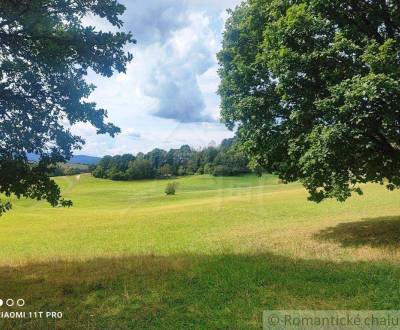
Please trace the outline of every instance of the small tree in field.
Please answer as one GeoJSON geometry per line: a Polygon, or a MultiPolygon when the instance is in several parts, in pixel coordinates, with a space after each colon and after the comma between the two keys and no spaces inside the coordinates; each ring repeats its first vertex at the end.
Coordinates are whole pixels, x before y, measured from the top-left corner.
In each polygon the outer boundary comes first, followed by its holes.
{"type": "Polygon", "coordinates": [[[166,187],[165,191],[166,195],[175,195],[177,186],[177,183],[175,182],[169,182],[166,187]]]}

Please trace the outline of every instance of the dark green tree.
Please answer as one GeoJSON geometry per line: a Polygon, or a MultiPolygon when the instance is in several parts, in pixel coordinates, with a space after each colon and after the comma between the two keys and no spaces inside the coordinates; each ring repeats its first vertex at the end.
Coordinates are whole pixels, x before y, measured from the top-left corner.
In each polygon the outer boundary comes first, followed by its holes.
{"type": "Polygon", "coordinates": [[[162,165],[163,165],[167,162],[166,161],[167,152],[161,149],[157,148],[156,148],[149,152],[145,155],[145,159],[149,160],[153,168],[158,169],[160,169],[162,165]]]}
{"type": "Polygon", "coordinates": [[[356,192],[361,194],[360,183],[373,182],[386,183],[389,189],[400,188],[400,3],[396,0],[248,0],[231,12],[224,33],[223,48],[219,55],[221,83],[219,90],[222,100],[222,117],[229,128],[238,127],[239,136],[247,152],[251,155],[253,163],[268,171],[275,172],[285,181],[300,180],[310,193],[310,199],[318,202],[326,198],[334,198],[343,201],[356,192]]]}
{"type": "Polygon", "coordinates": [[[213,175],[218,176],[234,176],[247,173],[249,172],[248,166],[248,160],[244,154],[232,148],[233,149],[226,149],[218,154],[215,159],[213,163],[214,167],[213,175]]]}
{"type": "Polygon", "coordinates": [[[112,156],[106,155],[108,156],[104,156],[99,162],[97,166],[93,169],[92,174],[94,177],[99,178],[107,178],[107,173],[111,167],[112,166],[113,158],[112,156]]]}
{"type": "MultiPolygon", "coordinates": [[[[60,205],[69,206],[72,202],[61,199],[59,187],[48,177],[57,162],[64,162],[70,158],[74,149],[79,149],[84,142],[79,136],[74,136],[64,123],[75,124],[79,122],[91,123],[99,134],[109,133],[112,137],[120,130],[106,121],[107,111],[86,100],[95,87],[85,82],[85,77],[89,69],[100,75],[110,77],[114,71],[125,72],[126,64],[132,59],[132,55],[124,51],[124,46],[134,42],[130,33],[119,32],[115,33],[98,31],[93,26],[83,26],[82,19],[89,14],[105,19],[119,29],[123,24],[120,18],[126,8],[115,0],[1,0],[0,5],[0,193],[6,196],[14,194],[18,197],[45,199],[53,206],[60,205]],[[40,156],[40,161],[36,164],[29,164],[26,153],[33,153],[40,156]]],[[[0,201],[0,214],[11,206],[7,203],[0,201]]]]}
{"type": "MultiPolygon", "coordinates": [[[[130,179],[149,179],[154,178],[156,174],[156,170],[151,166],[151,162],[148,160],[141,158],[136,158],[130,165],[127,171],[126,177],[130,179]]],[[[113,179],[112,177],[109,178],[113,179]]]]}
{"type": "Polygon", "coordinates": [[[209,147],[205,149],[204,149],[200,152],[201,156],[201,160],[200,161],[202,165],[204,165],[208,163],[212,163],[217,155],[219,151],[217,148],[213,147],[209,147]]]}

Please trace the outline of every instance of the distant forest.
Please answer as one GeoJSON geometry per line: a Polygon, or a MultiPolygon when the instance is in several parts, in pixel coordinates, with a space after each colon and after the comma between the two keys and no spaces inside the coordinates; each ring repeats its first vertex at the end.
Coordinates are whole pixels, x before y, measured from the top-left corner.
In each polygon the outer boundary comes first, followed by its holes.
{"type": "Polygon", "coordinates": [[[83,173],[87,173],[94,169],[94,165],[79,164],[73,163],[58,163],[53,169],[50,173],[50,176],[54,177],[57,176],[63,176],[78,175],[83,173]]]}
{"type": "Polygon", "coordinates": [[[94,177],[115,180],[131,180],[157,178],[164,178],[174,176],[181,176],[197,174],[211,174],[215,176],[234,176],[250,172],[248,164],[248,159],[237,147],[234,139],[226,139],[217,147],[210,146],[197,151],[186,144],[178,149],[170,149],[168,152],[157,148],[145,154],[140,153],[135,156],[130,154],[103,157],[92,172],[94,177]]]}

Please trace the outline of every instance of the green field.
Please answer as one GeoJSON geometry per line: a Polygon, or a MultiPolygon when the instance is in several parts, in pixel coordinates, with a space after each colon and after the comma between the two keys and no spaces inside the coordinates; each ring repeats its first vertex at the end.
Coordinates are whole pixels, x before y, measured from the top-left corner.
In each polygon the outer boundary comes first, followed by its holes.
{"type": "Polygon", "coordinates": [[[12,210],[0,219],[0,298],[23,298],[26,302],[25,311],[62,311],[64,315],[59,321],[41,320],[2,321],[1,329],[229,329],[260,329],[263,309],[400,309],[400,191],[389,192],[379,185],[364,186],[364,196],[356,196],[344,203],[329,201],[318,204],[308,202],[305,190],[298,184],[281,185],[274,176],[218,178],[207,176],[195,176],[178,179],[177,196],[164,196],[166,181],[114,182],[82,175],[56,178],[66,197],[73,199],[75,207],[68,209],[49,207],[46,203],[27,200],[15,201],[12,210]]]}

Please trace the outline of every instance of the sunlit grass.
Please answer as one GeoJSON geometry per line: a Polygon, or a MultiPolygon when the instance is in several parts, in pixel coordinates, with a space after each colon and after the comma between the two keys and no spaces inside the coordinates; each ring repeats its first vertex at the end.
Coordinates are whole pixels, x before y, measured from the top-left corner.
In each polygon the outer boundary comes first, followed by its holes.
{"type": "MultiPolygon", "coordinates": [[[[0,219],[0,296],[20,296],[28,301],[26,309],[59,310],[64,312],[64,318],[56,323],[60,328],[133,328],[260,328],[261,310],[277,308],[298,309],[312,308],[329,309],[398,309],[400,305],[398,293],[400,250],[400,192],[387,192],[383,186],[369,185],[364,187],[365,195],[353,197],[345,203],[330,201],[317,204],[306,201],[307,194],[299,184],[280,185],[274,176],[221,178],[195,176],[177,179],[178,185],[176,196],[165,196],[164,191],[167,181],[112,182],[81,175],[79,180],[75,177],[57,178],[66,196],[75,202],[72,209],[51,208],[44,202],[14,201],[14,209],[0,219]]],[[[18,322],[20,328],[41,328],[43,323],[37,320],[18,322]]],[[[4,327],[16,327],[16,322],[5,322],[4,327]]]]}

